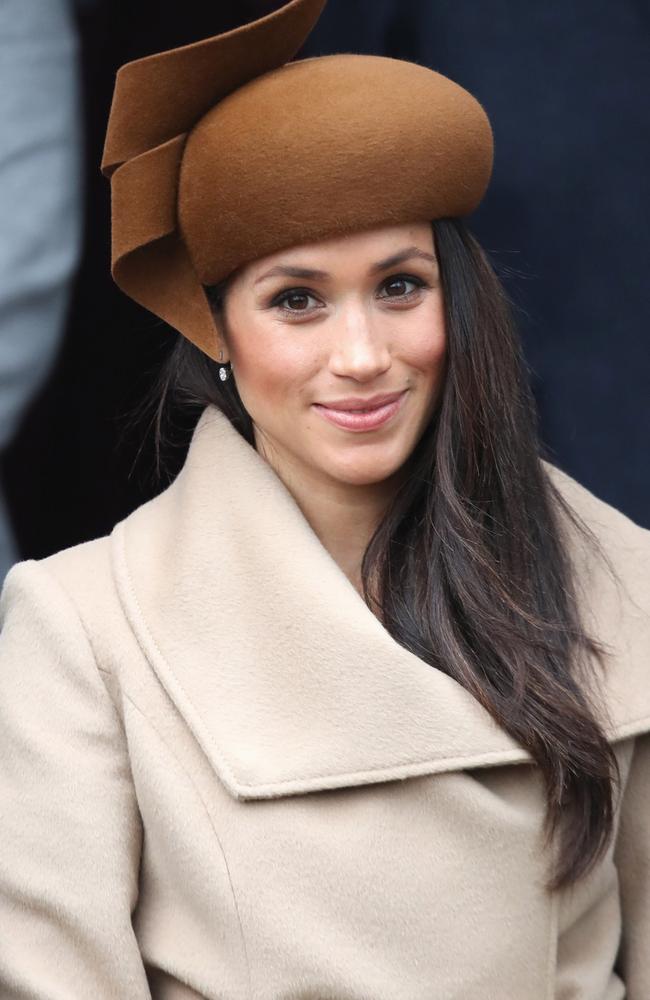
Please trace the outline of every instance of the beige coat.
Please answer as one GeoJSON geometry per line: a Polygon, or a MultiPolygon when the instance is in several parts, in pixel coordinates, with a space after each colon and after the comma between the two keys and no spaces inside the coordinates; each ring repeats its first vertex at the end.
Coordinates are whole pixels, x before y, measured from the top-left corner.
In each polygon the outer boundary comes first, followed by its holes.
{"type": "Polygon", "coordinates": [[[650,534],[551,466],[549,470],[604,542],[626,586],[618,595],[604,573],[584,567],[585,607],[612,650],[605,689],[615,745],[626,781],[614,846],[593,874],[571,891],[549,896],[542,887],[549,860],[540,848],[544,798],[537,766],[462,687],[394,642],[319,541],[281,480],[212,406],[202,414],[183,470],[170,487],[118,524],[111,534],[38,560],[24,560],[8,572],[0,603],[0,997],[45,1000],[190,1000],[614,1000],[650,999],[650,534]]]}

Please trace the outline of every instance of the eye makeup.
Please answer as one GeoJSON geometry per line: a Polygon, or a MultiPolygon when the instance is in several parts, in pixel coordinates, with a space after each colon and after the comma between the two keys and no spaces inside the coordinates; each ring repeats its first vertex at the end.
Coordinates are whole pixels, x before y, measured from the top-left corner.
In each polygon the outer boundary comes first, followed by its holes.
{"type": "MultiPolygon", "coordinates": [[[[315,294],[310,288],[299,286],[292,286],[284,289],[274,295],[268,303],[268,308],[276,308],[283,314],[292,318],[298,316],[313,315],[315,310],[311,308],[291,309],[286,304],[289,300],[298,298],[307,299],[317,299],[315,294]]],[[[400,295],[379,296],[379,298],[388,301],[392,300],[399,304],[411,301],[418,296],[421,290],[431,287],[430,283],[418,276],[411,274],[400,273],[388,277],[381,282],[380,288],[386,287],[399,282],[406,284],[411,284],[415,286],[412,290],[400,295]]]]}

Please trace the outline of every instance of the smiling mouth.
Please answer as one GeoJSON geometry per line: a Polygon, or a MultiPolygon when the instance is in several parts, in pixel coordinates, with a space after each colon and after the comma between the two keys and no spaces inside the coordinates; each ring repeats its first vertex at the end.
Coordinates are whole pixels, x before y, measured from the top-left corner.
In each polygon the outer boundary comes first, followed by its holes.
{"type": "Polygon", "coordinates": [[[328,404],[324,403],[316,404],[338,412],[370,412],[384,406],[397,400],[406,390],[400,392],[386,393],[372,397],[367,400],[357,399],[351,398],[334,401],[328,404]]]}
{"type": "Polygon", "coordinates": [[[390,401],[371,408],[340,410],[320,404],[312,404],[317,411],[329,422],[343,429],[353,431],[368,431],[384,425],[399,411],[407,393],[405,389],[398,397],[390,401]]]}

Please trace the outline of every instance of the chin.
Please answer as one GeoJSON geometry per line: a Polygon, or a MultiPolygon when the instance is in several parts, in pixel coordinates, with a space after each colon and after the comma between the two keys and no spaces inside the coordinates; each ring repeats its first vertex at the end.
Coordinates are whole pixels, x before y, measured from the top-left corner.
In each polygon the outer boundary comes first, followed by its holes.
{"type": "Polygon", "coordinates": [[[338,465],[334,463],[323,469],[334,479],[347,484],[361,487],[375,485],[388,479],[396,473],[406,459],[395,461],[364,461],[354,464],[354,460],[338,465]]]}

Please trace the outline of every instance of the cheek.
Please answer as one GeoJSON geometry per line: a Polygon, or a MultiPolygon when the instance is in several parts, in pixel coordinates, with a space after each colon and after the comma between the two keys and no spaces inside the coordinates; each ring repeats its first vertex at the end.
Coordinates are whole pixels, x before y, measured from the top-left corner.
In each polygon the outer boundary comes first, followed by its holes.
{"type": "Polygon", "coordinates": [[[404,360],[417,369],[426,373],[435,373],[440,370],[445,360],[447,343],[444,310],[441,296],[434,296],[428,308],[422,309],[414,318],[413,324],[402,339],[404,360]]]}
{"type": "Polygon", "coordinates": [[[282,336],[282,331],[261,324],[257,329],[248,329],[248,336],[242,339],[231,352],[231,357],[236,374],[238,390],[245,406],[252,415],[264,408],[275,406],[279,400],[283,400],[310,377],[313,365],[308,353],[291,338],[282,336]]]}

